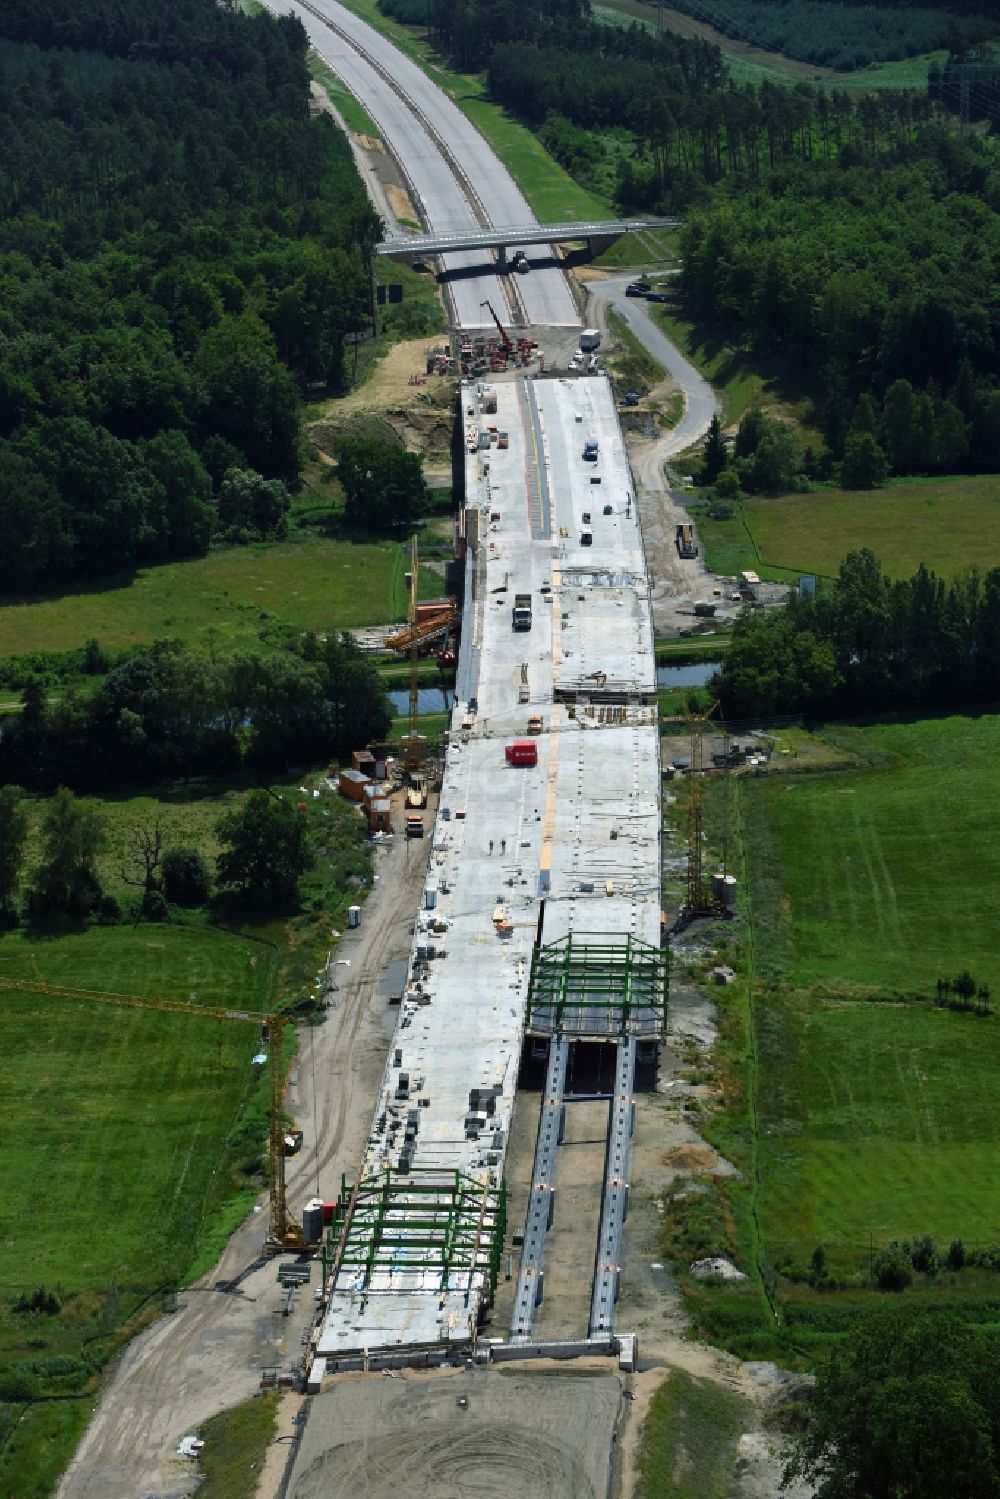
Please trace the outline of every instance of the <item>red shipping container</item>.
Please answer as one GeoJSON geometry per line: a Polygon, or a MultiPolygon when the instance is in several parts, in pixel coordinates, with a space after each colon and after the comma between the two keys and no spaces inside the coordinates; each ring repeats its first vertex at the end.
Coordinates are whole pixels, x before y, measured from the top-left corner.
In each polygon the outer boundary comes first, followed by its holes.
{"type": "Polygon", "coordinates": [[[518,740],[507,746],[505,752],[507,763],[513,766],[537,766],[538,753],[537,744],[534,740],[527,739],[525,740],[518,740]]]}

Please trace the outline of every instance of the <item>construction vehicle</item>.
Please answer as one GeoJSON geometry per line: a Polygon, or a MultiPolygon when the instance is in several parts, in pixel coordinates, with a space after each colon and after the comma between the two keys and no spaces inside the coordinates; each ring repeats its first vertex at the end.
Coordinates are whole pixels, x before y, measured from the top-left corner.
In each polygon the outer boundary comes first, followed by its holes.
{"type": "Polygon", "coordinates": [[[423,838],[424,834],[424,829],[423,818],[419,813],[413,812],[407,812],[405,818],[405,834],[407,838],[423,838]]]}
{"type": "Polygon", "coordinates": [[[530,593],[517,593],[512,608],[512,627],[514,631],[530,631],[532,627],[532,597],[530,593]]]}
{"type": "Polygon", "coordinates": [[[687,522],[676,525],[675,534],[675,543],[680,558],[692,559],[698,557],[698,548],[694,540],[692,523],[687,522]]]}
{"type": "Polygon", "coordinates": [[[542,734],[543,730],[543,717],[539,714],[534,714],[529,717],[527,725],[527,732],[529,736],[536,736],[542,734]]]}
{"type": "Polygon", "coordinates": [[[514,353],[514,344],[504,328],[491,303],[487,300],[481,302],[480,306],[488,309],[498,330],[505,355],[510,358],[514,353]]]}
{"type": "Polygon", "coordinates": [[[272,1252],[299,1251],[313,1247],[313,1241],[306,1239],[302,1226],[287,1208],[285,1174],[286,1135],[283,1104],[285,1080],[283,1057],[283,1035],[290,1018],[285,1012],[266,1016],[235,1009],[219,1009],[186,1003],[176,999],[100,991],[48,983],[43,980],[32,957],[31,962],[37,977],[33,980],[14,979],[4,975],[0,980],[0,988],[122,1008],[183,1015],[189,1017],[248,1024],[259,1030],[262,1047],[266,1048],[270,1080],[269,1137],[268,1143],[270,1216],[266,1248],[272,1252]]]}

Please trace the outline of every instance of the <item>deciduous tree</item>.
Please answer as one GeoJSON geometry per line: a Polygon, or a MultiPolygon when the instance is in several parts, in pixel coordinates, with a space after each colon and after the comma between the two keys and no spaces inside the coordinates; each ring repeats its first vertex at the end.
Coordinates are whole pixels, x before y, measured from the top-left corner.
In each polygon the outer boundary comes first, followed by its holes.
{"type": "Polygon", "coordinates": [[[34,879],[29,898],[30,913],[35,917],[88,915],[96,906],[101,896],[101,885],[97,869],[97,857],[104,843],[104,830],[99,812],[92,804],[78,800],[66,787],[60,787],[48,802],[42,820],[42,857],[34,879]]]}
{"type": "Polygon", "coordinates": [[[809,1402],[810,1420],[785,1475],[786,1484],[797,1477],[815,1484],[816,1499],[992,1499],[1000,1489],[1000,1342],[989,1328],[972,1327],[947,1314],[915,1314],[897,1307],[871,1314],[860,1320],[820,1372],[809,1402]]]}
{"type": "Polygon", "coordinates": [[[19,889],[24,851],[28,829],[28,819],[22,803],[23,792],[19,786],[5,785],[0,788],[0,918],[8,918],[14,910],[19,889]]]}
{"type": "Polygon", "coordinates": [[[260,789],[248,795],[240,808],[224,816],[216,826],[222,850],[217,861],[219,884],[234,888],[256,904],[272,907],[295,898],[298,880],[312,861],[305,819],[290,802],[260,789]]]}

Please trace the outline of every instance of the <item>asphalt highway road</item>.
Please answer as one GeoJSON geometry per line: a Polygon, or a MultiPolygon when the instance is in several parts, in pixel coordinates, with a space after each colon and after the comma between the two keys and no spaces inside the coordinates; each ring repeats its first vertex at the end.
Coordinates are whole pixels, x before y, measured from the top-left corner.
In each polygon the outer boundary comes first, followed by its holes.
{"type": "MultiPolygon", "coordinates": [[[[489,145],[450,99],[420,68],[370,26],[334,0],[310,0],[308,9],[296,0],[281,0],[281,9],[299,16],[316,51],[327,61],[376,122],[387,147],[400,164],[430,229],[440,232],[481,227],[480,220],[494,226],[530,224],[536,220],[522,194],[489,145]],[[440,141],[472,187],[480,209],[479,216],[459,184],[440,141]],[[417,113],[408,108],[398,89],[412,102],[417,113]],[[434,124],[430,131],[421,122],[421,118],[434,124]]],[[[502,318],[511,316],[510,298],[503,283],[513,280],[528,325],[575,326],[581,321],[566,279],[552,258],[548,245],[524,247],[534,269],[527,274],[499,279],[476,252],[449,253],[444,259],[458,323],[465,327],[489,326],[492,320],[479,303],[490,300],[502,318]]]]}

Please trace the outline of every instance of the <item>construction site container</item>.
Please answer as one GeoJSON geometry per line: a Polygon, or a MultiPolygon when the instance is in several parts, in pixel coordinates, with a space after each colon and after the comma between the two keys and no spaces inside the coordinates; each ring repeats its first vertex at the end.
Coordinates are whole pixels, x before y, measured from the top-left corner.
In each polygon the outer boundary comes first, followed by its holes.
{"type": "Polygon", "coordinates": [[[365,749],[352,751],[352,765],[354,769],[370,777],[375,777],[375,758],[370,750],[365,749]]]}
{"type": "Polygon", "coordinates": [[[369,811],[369,825],[372,832],[392,832],[391,805],[386,797],[376,797],[371,803],[369,811]]]}
{"type": "Polygon", "coordinates": [[[308,1243],[318,1243],[322,1237],[324,1203],[322,1197],[314,1197],[307,1202],[303,1210],[302,1222],[303,1236],[308,1243]]]}
{"type": "Polygon", "coordinates": [[[350,929],[358,928],[360,926],[361,914],[361,908],[357,905],[351,905],[348,909],[348,919],[347,924],[350,929]]]}
{"type": "Polygon", "coordinates": [[[508,764],[514,766],[536,766],[538,758],[538,749],[536,741],[532,739],[515,740],[505,748],[505,756],[508,764]]]}
{"type": "Polygon", "coordinates": [[[358,770],[345,768],[339,772],[338,787],[341,794],[358,803],[363,801],[365,786],[369,784],[369,780],[367,776],[358,770]]]}

